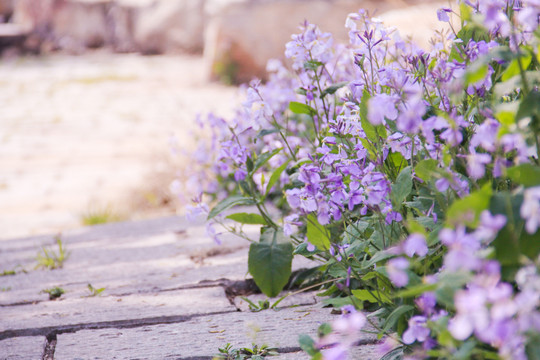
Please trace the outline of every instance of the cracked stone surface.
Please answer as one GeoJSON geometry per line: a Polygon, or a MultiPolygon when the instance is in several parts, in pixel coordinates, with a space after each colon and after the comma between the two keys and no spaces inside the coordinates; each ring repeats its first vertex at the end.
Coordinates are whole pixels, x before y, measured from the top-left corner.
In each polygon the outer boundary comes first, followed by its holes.
{"type": "Polygon", "coordinates": [[[46,341],[46,338],[42,336],[37,336],[35,337],[22,337],[5,339],[0,341],[0,359],[5,360],[18,360],[41,359],[46,341]]]}
{"type": "MultiPolygon", "coordinates": [[[[55,359],[211,359],[219,348],[230,342],[235,347],[250,347],[255,343],[279,348],[282,353],[278,359],[302,359],[307,358],[300,350],[297,340],[301,333],[314,335],[319,325],[337,317],[323,307],[315,292],[291,293],[278,304],[279,310],[249,311],[249,305],[240,295],[255,303],[266,300],[264,295],[254,293],[247,271],[248,241],[230,236],[223,237],[223,245],[217,245],[207,235],[202,223],[187,223],[177,216],[159,219],[106,225],[65,232],[61,239],[70,255],[61,269],[50,270],[36,269],[36,255],[42,247],[57,251],[54,235],[0,241],[0,273],[15,269],[16,275],[0,276],[0,359],[50,359],[43,354],[53,354],[55,359]],[[41,290],[59,286],[66,292],[58,299],[52,300],[41,290]],[[92,296],[87,284],[106,289],[98,296],[92,296]]],[[[371,358],[376,340],[371,334],[358,339],[366,344],[357,349],[365,359],[371,358]]],[[[293,262],[293,270],[311,267],[317,264],[297,256],[293,262]]],[[[244,230],[255,238],[260,230],[255,225],[244,230]]],[[[269,301],[274,305],[279,296],[269,301]]]]}
{"type": "MultiPolygon", "coordinates": [[[[337,315],[330,315],[330,310],[316,305],[287,308],[278,311],[268,310],[257,312],[239,312],[198,317],[182,323],[150,326],[133,329],[108,329],[93,331],[83,330],[73,334],[63,334],[59,336],[54,359],[60,360],[80,358],[91,352],[96,359],[107,359],[110,354],[121,354],[114,359],[126,359],[141,358],[148,359],[210,357],[217,353],[217,348],[230,342],[236,347],[251,347],[252,343],[263,344],[286,350],[299,350],[298,339],[299,334],[315,334],[320,323],[332,321],[337,315]],[[141,344],[135,348],[131,344],[141,344]]],[[[361,340],[375,341],[375,336],[367,334],[361,340]]]]}
{"type": "Polygon", "coordinates": [[[193,289],[147,294],[138,294],[120,297],[109,296],[85,298],[67,298],[54,301],[45,301],[34,305],[0,307],[0,317],[2,321],[0,327],[0,335],[5,331],[23,329],[73,325],[114,321],[136,320],[140,318],[150,318],[172,316],[186,316],[217,312],[233,312],[237,309],[230,304],[221,287],[213,287],[209,288],[193,289]]]}

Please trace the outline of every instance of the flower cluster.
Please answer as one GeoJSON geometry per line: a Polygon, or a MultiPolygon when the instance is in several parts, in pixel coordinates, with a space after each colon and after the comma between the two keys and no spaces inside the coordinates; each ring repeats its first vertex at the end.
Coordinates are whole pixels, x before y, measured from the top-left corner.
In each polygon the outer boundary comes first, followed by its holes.
{"type": "Polygon", "coordinates": [[[308,346],[311,355],[332,359],[343,359],[366,321],[357,309],[376,310],[380,321],[370,324],[391,338],[391,343],[410,358],[442,357],[524,359],[537,350],[540,339],[540,230],[540,53],[540,3],[536,0],[466,0],[459,2],[459,15],[449,7],[438,10],[437,17],[444,22],[460,15],[461,29],[437,36],[429,50],[419,48],[364,11],[348,15],[346,22],[350,40],[347,45],[339,44],[313,24],[306,23],[285,47],[291,70],[279,61],[269,61],[270,80],[264,84],[255,81],[244,88],[246,100],[229,121],[210,114],[200,125],[212,134],[192,156],[195,172],[189,176],[188,186],[195,190],[196,201],[192,214],[206,214],[211,235],[219,240],[216,223],[253,242],[254,255],[275,249],[285,257],[261,270],[256,259],[249,259],[250,272],[262,291],[273,297],[280,290],[265,283],[267,270],[274,284],[286,284],[293,252],[325,262],[328,304],[350,304],[344,318],[333,324],[334,332],[323,336],[318,344],[308,346]],[[242,224],[262,224],[260,241],[254,241],[241,231],[242,224]],[[236,205],[254,206],[256,213],[225,214],[236,205]],[[211,210],[202,201],[206,198],[219,201],[211,210]],[[331,343],[336,345],[318,355],[319,350],[331,343]]]}

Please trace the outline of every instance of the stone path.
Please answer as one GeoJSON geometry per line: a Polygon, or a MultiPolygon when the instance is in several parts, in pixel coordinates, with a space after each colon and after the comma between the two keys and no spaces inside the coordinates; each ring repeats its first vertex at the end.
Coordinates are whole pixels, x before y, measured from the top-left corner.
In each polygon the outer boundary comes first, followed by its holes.
{"type": "MultiPolygon", "coordinates": [[[[71,231],[59,236],[70,254],[61,269],[50,270],[36,269],[36,256],[42,247],[58,252],[55,236],[42,236],[0,241],[0,274],[14,270],[16,274],[0,276],[0,359],[211,359],[227,342],[236,347],[266,344],[278,348],[279,355],[274,359],[308,359],[298,346],[298,336],[303,333],[314,335],[321,322],[328,322],[335,318],[330,309],[323,308],[315,293],[304,293],[289,297],[280,303],[280,309],[250,312],[245,301],[236,295],[247,295],[255,302],[266,297],[253,293],[253,285],[247,274],[247,241],[230,237],[219,247],[206,235],[203,224],[188,224],[176,216],[151,220],[104,225],[71,231]],[[52,300],[41,290],[61,287],[66,292],[58,299],[52,300]],[[87,284],[105,289],[99,296],[92,296],[87,284]]],[[[375,335],[365,334],[358,342],[363,345],[354,350],[353,359],[378,359],[375,335]]],[[[297,257],[293,263],[294,270],[314,266],[305,259],[297,257]]],[[[255,235],[257,228],[248,229],[255,235]]]]}
{"type": "Polygon", "coordinates": [[[195,119],[197,114],[213,111],[227,117],[238,102],[237,89],[206,81],[202,57],[184,55],[143,57],[133,54],[113,54],[97,51],[80,57],[57,54],[36,58],[0,59],[0,198],[0,239],[59,232],[79,227],[84,216],[109,211],[113,214],[138,219],[158,210],[160,215],[174,214],[174,203],[162,209],[159,202],[182,165],[170,158],[170,136],[175,135],[180,146],[187,149],[195,142],[190,131],[196,128],[195,119]]]}

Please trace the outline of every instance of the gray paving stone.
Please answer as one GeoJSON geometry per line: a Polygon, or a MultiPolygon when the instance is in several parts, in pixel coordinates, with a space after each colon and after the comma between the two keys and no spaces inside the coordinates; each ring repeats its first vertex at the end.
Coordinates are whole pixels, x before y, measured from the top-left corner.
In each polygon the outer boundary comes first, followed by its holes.
{"type": "MultiPolygon", "coordinates": [[[[0,306],[14,303],[43,301],[46,297],[39,293],[42,289],[58,286],[82,296],[88,293],[87,284],[91,283],[96,288],[106,287],[108,294],[120,294],[155,291],[157,289],[172,289],[196,283],[203,280],[214,280],[226,277],[238,280],[244,278],[247,271],[247,241],[240,241],[231,237],[225,244],[218,246],[205,236],[196,233],[201,229],[196,229],[183,237],[173,233],[166,233],[140,238],[127,238],[94,240],[66,245],[71,254],[62,269],[48,270],[30,270],[26,273],[20,272],[16,275],[0,277],[0,287],[11,289],[0,293],[0,306]]],[[[8,256],[4,253],[0,253],[0,263],[4,268],[8,256]]],[[[32,268],[36,263],[34,259],[37,253],[37,249],[27,256],[32,260],[32,268]]]]}
{"type": "MultiPolygon", "coordinates": [[[[59,334],[55,355],[56,360],[84,358],[86,354],[92,354],[92,359],[180,359],[194,357],[210,357],[217,353],[218,348],[230,342],[235,347],[251,347],[252,343],[290,349],[299,349],[298,336],[303,333],[315,334],[320,323],[332,321],[337,315],[330,314],[330,309],[322,308],[317,304],[283,309],[279,311],[269,310],[258,312],[238,312],[199,317],[181,323],[157,325],[126,329],[81,330],[75,333],[59,334]]],[[[374,339],[373,335],[363,334],[362,339],[374,339]]]]}
{"type": "Polygon", "coordinates": [[[46,301],[34,305],[8,306],[0,308],[0,339],[6,333],[24,329],[51,327],[71,326],[85,324],[143,319],[149,318],[179,316],[187,316],[195,314],[207,314],[217,312],[237,311],[235,307],[229,303],[221,287],[182,290],[150,294],[141,294],[122,297],[115,297],[69,298],[66,293],[66,298],[54,301],[46,301]]]}
{"type": "MultiPolygon", "coordinates": [[[[181,233],[167,232],[139,237],[101,238],[95,235],[89,236],[87,241],[64,242],[70,254],[62,269],[48,270],[35,270],[37,247],[32,250],[24,249],[0,253],[0,271],[12,269],[7,264],[11,259],[25,257],[27,273],[18,271],[17,275],[0,277],[0,287],[9,290],[0,292],[0,305],[40,302],[47,299],[46,295],[40,293],[41,290],[59,286],[74,296],[85,296],[89,294],[87,285],[91,284],[94,288],[105,288],[105,295],[118,295],[153,292],[194,286],[203,281],[211,281],[220,279],[239,280],[245,279],[247,274],[247,258],[249,242],[231,235],[226,235],[222,245],[217,245],[206,234],[204,227],[194,225],[181,233]]],[[[296,256],[293,263],[293,269],[313,266],[312,262],[302,257],[296,256]]],[[[255,234],[256,229],[251,229],[251,233],[255,234]]],[[[0,249],[5,244],[0,241],[0,249]]]]}
{"type": "MultiPolygon", "coordinates": [[[[348,358],[350,360],[378,360],[381,358],[381,354],[379,353],[377,345],[364,345],[353,348],[349,351],[348,358]]],[[[269,358],[269,360],[311,360],[310,356],[300,350],[299,352],[283,353],[278,356],[269,358]]]]}
{"type": "Polygon", "coordinates": [[[41,359],[43,354],[46,341],[45,337],[40,336],[38,337],[21,337],[6,339],[0,341],[0,360],[28,360],[41,359]]]}

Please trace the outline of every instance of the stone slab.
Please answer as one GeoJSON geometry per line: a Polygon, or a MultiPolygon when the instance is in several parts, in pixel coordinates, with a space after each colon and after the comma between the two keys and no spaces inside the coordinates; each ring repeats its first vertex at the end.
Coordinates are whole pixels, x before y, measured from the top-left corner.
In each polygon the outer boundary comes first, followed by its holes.
{"type": "Polygon", "coordinates": [[[46,342],[46,338],[42,336],[38,336],[34,337],[21,337],[6,339],[0,341],[0,360],[18,360],[41,359],[43,354],[46,342]]]}
{"type": "MultiPolygon", "coordinates": [[[[17,275],[0,277],[0,288],[11,290],[0,292],[0,305],[5,305],[24,302],[44,301],[44,296],[38,293],[43,289],[58,286],[82,296],[87,295],[89,283],[96,288],[106,287],[108,294],[120,294],[148,292],[164,289],[170,290],[195,284],[204,280],[214,280],[226,277],[236,280],[244,279],[247,271],[247,241],[227,236],[223,245],[218,246],[206,235],[203,227],[193,227],[181,232],[167,231],[160,233],[143,232],[134,234],[126,231],[129,226],[120,227],[124,232],[117,233],[118,227],[110,227],[108,232],[98,229],[85,233],[85,237],[77,235],[70,235],[63,238],[64,246],[70,254],[62,269],[48,270],[36,270],[36,255],[41,249],[30,242],[39,240],[27,240],[30,245],[16,247],[14,241],[0,242],[0,272],[7,270],[15,270],[17,275]]],[[[57,247],[52,236],[47,242],[43,241],[48,249],[57,251],[57,247]]],[[[139,229],[139,224],[133,222],[132,226],[135,230],[139,229]]]]}
{"type": "MultiPolygon", "coordinates": [[[[216,281],[222,279],[237,281],[245,279],[247,275],[247,258],[249,242],[229,234],[224,235],[222,245],[216,245],[207,234],[204,226],[196,226],[186,227],[178,218],[166,218],[149,222],[117,224],[92,228],[78,233],[72,233],[62,237],[64,246],[70,254],[62,269],[48,270],[36,270],[36,256],[40,249],[40,245],[57,252],[57,246],[53,236],[27,239],[0,241],[0,272],[7,270],[15,270],[17,275],[0,277],[0,287],[6,291],[0,291],[0,306],[44,301],[48,298],[40,290],[59,286],[75,297],[88,296],[88,283],[95,288],[105,288],[104,295],[120,295],[156,292],[162,290],[171,290],[197,286],[202,282],[216,281]],[[143,229],[141,225],[149,225],[143,229]]],[[[293,263],[293,270],[312,266],[315,264],[302,257],[296,256],[293,263]]],[[[258,227],[246,228],[247,233],[257,237],[258,227]]]]}
{"type": "MultiPolygon", "coordinates": [[[[235,347],[251,347],[252,343],[265,344],[294,352],[299,350],[298,339],[299,334],[315,334],[320,323],[332,321],[337,316],[330,314],[331,310],[317,305],[283,309],[279,311],[269,310],[258,312],[238,312],[199,317],[181,323],[157,325],[128,329],[82,330],[75,333],[59,335],[54,359],[59,360],[80,358],[91,353],[94,359],[170,359],[209,358],[218,352],[218,348],[230,343],[235,347]]],[[[374,335],[364,333],[360,340],[375,340],[374,335]]]]}
{"type": "Polygon", "coordinates": [[[76,297],[70,297],[69,293],[54,301],[46,301],[33,305],[10,306],[0,307],[0,338],[13,336],[13,333],[18,334],[27,329],[70,327],[80,327],[86,324],[93,324],[105,322],[128,322],[132,320],[143,324],[145,319],[167,317],[188,317],[195,314],[206,314],[218,312],[232,312],[237,310],[227,299],[223,288],[219,287],[206,288],[172,291],[150,294],[143,294],[120,297],[108,296],[84,298],[76,297]]]}
{"type": "MultiPolygon", "coordinates": [[[[379,353],[377,345],[363,345],[351,349],[348,355],[348,359],[355,360],[378,360],[381,358],[381,354],[379,353]]],[[[309,360],[312,358],[303,351],[297,352],[283,353],[276,357],[271,358],[269,359],[282,360],[309,360]]]]}

